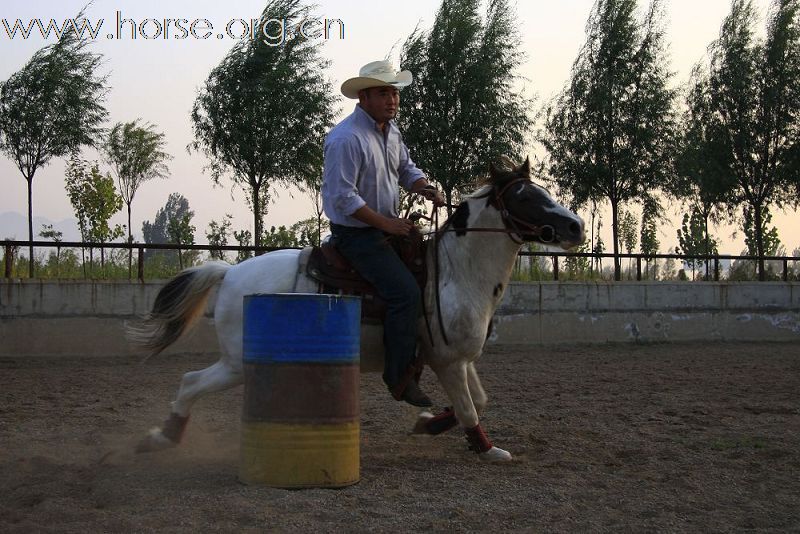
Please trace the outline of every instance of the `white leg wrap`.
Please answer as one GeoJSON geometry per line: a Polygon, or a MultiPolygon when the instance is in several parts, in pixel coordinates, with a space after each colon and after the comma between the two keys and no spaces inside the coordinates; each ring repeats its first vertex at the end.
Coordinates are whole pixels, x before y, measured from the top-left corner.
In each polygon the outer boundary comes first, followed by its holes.
{"type": "Polygon", "coordinates": [[[156,427],[149,431],[149,433],[136,445],[136,452],[140,453],[145,452],[154,452],[174,447],[178,444],[164,436],[160,428],[156,427]]]}
{"type": "Polygon", "coordinates": [[[497,447],[493,446],[492,448],[485,452],[479,454],[478,456],[481,460],[489,462],[505,462],[510,461],[513,459],[511,454],[507,451],[497,447]]]}

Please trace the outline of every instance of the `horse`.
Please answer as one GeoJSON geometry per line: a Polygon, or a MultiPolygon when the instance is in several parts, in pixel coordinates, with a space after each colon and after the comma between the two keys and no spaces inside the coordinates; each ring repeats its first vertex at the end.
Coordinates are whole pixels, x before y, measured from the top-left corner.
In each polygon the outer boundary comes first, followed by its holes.
{"type": "MultiPolygon", "coordinates": [[[[509,461],[513,455],[491,443],[478,418],[489,402],[475,367],[490,332],[492,317],[504,294],[520,249],[524,242],[536,242],[568,250],[585,240],[584,223],[580,217],[555,201],[545,189],[531,181],[529,159],[517,167],[506,157],[504,166],[490,164],[488,180],[478,190],[464,198],[444,224],[433,236],[425,254],[428,275],[423,292],[423,302],[429,303],[418,323],[418,356],[435,374],[453,405],[437,416],[428,411],[419,412],[414,432],[436,434],[461,425],[471,448],[485,461],[509,461]]],[[[204,395],[243,384],[243,297],[250,294],[289,293],[316,293],[319,286],[299,267],[301,250],[279,250],[249,259],[234,266],[218,261],[186,269],[167,282],[157,295],[151,312],[140,325],[129,329],[129,339],[157,354],[177,340],[204,313],[210,293],[219,283],[213,315],[221,352],[220,360],[206,369],[186,373],[182,378],[176,399],[171,403],[171,414],[162,427],[152,429],[139,444],[138,451],[154,451],[176,446],[180,441],[194,402],[204,395]]],[[[362,336],[361,355],[372,354],[382,358],[383,348],[380,335],[362,336]]]]}

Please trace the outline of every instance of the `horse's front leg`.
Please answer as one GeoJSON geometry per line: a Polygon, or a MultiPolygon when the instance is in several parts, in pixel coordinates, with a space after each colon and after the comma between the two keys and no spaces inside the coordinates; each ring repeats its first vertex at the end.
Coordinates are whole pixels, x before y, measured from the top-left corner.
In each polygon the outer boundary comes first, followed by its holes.
{"type": "MultiPolygon", "coordinates": [[[[510,461],[512,457],[510,453],[493,445],[490,441],[480,425],[478,413],[470,393],[468,363],[464,362],[457,362],[438,369],[434,369],[453,406],[455,416],[464,430],[471,449],[477,453],[481,459],[491,461],[510,461]]],[[[477,385],[482,393],[479,381],[477,385]]],[[[483,401],[485,404],[485,393],[483,401]]]]}
{"type": "Polygon", "coordinates": [[[467,373],[469,392],[478,415],[481,416],[485,409],[488,402],[488,397],[482,385],[476,370],[474,362],[467,363],[467,373]]]}

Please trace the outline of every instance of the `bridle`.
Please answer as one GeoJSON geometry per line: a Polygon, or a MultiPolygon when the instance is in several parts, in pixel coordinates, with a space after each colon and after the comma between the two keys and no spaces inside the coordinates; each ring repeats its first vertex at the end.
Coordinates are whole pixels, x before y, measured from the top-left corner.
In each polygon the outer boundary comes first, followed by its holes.
{"type": "MultiPolygon", "coordinates": [[[[537,238],[544,243],[551,243],[555,241],[556,235],[555,229],[550,225],[535,225],[524,220],[514,215],[507,209],[504,197],[507,191],[513,186],[520,183],[531,183],[529,179],[525,178],[519,178],[511,180],[499,190],[494,187],[487,193],[487,197],[493,190],[495,194],[490,203],[500,212],[502,220],[506,229],[494,229],[507,233],[514,242],[521,245],[526,241],[530,241],[533,239],[527,239],[522,236],[529,235],[537,238]],[[521,226],[523,231],[519,230],[521,226]]],[[[465,229],[472,231],[488,231],[492,229],[484,229],[477,228],[473,229],[465,229]]]]}
{"type": "MultiPolygon", "coordinates": [[[[503,233],[509,236],[515,243],[520,245],[533,240],[522,236],[531,236],[539,239],[542,243],[549,244],[554,242],[557,236],[554,227],[550,225],[536,225],[528,222],[512,214],[507,208],[503,198],[511,187],[520,183],[532,183],[528,178],[517,178],[509,182],[499,189],[493,186],[486,193],[470,198],[477,199],[492,197],[489,202],[493,206],[499,211],[505,228],[472,227],[468,228],[450,228],[447,221],[443,227],[439,229],[438,210],[434,208],[430,217],[418,212],[411,215],[411,206],[407,211],[404,218],[415,220],[424,219],[430,221],[434,227],[433,231],[423,234],[438,237],[445,232],[464,232],[503,233]]],[[[447,204],[440,207],[446,207],[452,210],[457,209],[457,205],[447,204]]]]}
{"type": "MultiPolygon", "coordinates": [[[[434,207],[430,217],[419,214],[418,218],[428,219],[434,226],[434,230],[427,235],[433,235],[434,251],[434,285],[435,299],[440,332],[445,345],[450,345],[443,324],[439,291],[439,243],[445,232],[464,232],[505,233],[516,244],[521,245],[536,238],[543,243],[553,243],[557,237],[555,229],[550,225],[535,225],[516,216],[509,211],[504,200],[504,196],[512,186],[522,183],[532,183],[528,178],[517,178],[509,181],[501,189],[493,186],[486,193],[473,198],[478,199],[492,197],[488,202],[499,211],[505,228],[487,228],[481,227],[459,228],[451,228],[449,219],[443,227],[439,229],[438,209],[434,207]]],[[[432,348],[434,341],[423,297],[423,313],[432,348]]],[[[449,209],[455,209],[454,205],[446,205],[449,209]]]]}

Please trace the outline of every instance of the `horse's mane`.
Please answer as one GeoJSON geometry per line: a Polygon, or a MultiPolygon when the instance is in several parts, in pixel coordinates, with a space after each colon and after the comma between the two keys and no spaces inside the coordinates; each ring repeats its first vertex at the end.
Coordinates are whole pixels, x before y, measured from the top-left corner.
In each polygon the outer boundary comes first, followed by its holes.
{"type": "MultiPolygon", "coordinates": [[[[452,225],[455,218],[461,207],[467,200],[484,198],[488,196],[494,186],[490,172],[475,180],[475,184],[478,189],[462,197],[462,200],[441,228],[443,230],[452,225]]],[[[506,156],[500,156],[496,162],[495,167],[498,171],[505,172],[514,172],[516,166],[512,160],[506,156]]]]}
{"type": "MultiPolygon", "coordinates": [[[[480,195],[486,192],[486,186],[492,186],[491,175],[488,173],[476,179],[475,184],[481,188],[477,190],[464,198],[469,198],[480,195]]],[[[503,154],[496,161],[495,167],[498,171],[505,172],[512,172],[515,170],[516,166],[512,160],[503,154]]]]}

